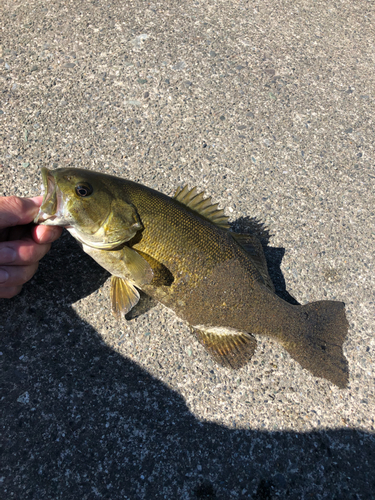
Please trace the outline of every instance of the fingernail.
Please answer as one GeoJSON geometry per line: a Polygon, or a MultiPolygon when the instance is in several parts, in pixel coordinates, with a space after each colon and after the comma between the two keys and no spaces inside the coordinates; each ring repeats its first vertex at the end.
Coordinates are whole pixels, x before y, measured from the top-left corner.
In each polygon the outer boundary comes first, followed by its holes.
{"type": "Polygon", "coordinates": [[[45,243],[51,243],[56,240],[59,232],[59,229],[50,227],[49,230],[48,235],[44,242],[45,243]]]}
{"type": "Polygon", "coordinates": [[[9,277],[9,276],[8,272],[2,269],[0,269],[0,283],[3,283],[7,281],[9,277]]]}
{"type": "Polygon", "coordinates": [[[40,238],[39,242],[42,244],[48,244],[52,243],[53,239],[53,238],[50,232],[47,233],[49,234],[44,234],[42,238],[40,238]]]}
{"type": "Polygon", "coordinates": [[[44,198],[41,196],[35,196],[37,197],[28,198],[32,201],[39,205],[40,205],[41,198],[42,199],[44,198]]]}
{"type": "Polygon", "coordinates": [[[9,247],[5,247],[0,249],[0,263],[2,264],[6,264],[11,263],[15,260],[17,255],[14,249],[13,249],[9,247]]]}

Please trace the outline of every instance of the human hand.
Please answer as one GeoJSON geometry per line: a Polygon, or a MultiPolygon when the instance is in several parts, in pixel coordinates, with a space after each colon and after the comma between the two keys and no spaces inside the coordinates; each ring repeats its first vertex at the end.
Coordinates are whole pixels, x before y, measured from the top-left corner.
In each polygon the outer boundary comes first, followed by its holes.
{"type": "Polygon", "coordinates": [[[52,242],[61,235],[62,228],[54,226],[34,226],[30,224],[38,213],[43,197],[27,198],[12,197],[0,197],[0,298],[11,298],[20,292],[23,284],[32,278],[38,267],[38,262],[49,250],[52,242]]]}

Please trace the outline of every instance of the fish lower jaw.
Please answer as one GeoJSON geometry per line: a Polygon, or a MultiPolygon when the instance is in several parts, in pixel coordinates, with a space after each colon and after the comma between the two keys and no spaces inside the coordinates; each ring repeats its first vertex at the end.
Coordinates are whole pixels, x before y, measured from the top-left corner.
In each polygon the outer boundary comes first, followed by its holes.
{"type": "Polygon", "coordinates": [[[65,227],[70,226],[70,221],[68,221],[64,218],[62,213],[58,213],[58,212],[52,215],[44,212],[40,211],[34,221],[35,222],[39,224],[46,225],[61,226],[65,227]]]}

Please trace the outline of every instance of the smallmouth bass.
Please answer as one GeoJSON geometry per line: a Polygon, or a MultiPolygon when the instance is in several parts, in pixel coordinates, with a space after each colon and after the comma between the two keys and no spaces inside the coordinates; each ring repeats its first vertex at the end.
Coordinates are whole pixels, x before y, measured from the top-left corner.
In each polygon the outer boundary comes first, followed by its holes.
{"type": "Polygon", "coordinates": [[[341,349],[348,330],[344,304],[336,301],[319,301],[301,306],[288,304],[275,294],[260,241],[255,235],[230,232],[228,219],[220,209],[195,188],[179,188],[173,198],[135,182],[88,170],[71,168],[51,170],[42,168],[44,199],[35,223],[63,226],[80,242],[84,251],[111,273],[111,300],[113,312],[119,317],[124,316],[136,305],[140,297],[139,289],[171,309],[190,325],[198,340],[218,363],[237,370],[250,360],[256,348],[256,339],[252,334],[264,335],[276,339],[302,367],[310,371],[313,375],[327,379],[341,388],[346,387],[348,380],[348,365],[341,349]]]}

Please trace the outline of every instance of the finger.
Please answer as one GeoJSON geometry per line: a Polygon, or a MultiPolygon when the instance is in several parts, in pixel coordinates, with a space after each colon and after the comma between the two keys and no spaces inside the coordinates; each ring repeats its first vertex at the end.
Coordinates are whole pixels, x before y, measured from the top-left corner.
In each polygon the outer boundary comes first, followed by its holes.
{"type": "Polygon", "coordinates": [[[16,287],[0,288],[0,298],[9,299],[21,292],[22,288],[22,286],[18,286],[16,287]]]}
{"type": "Polygon", "coordinates": [[[31,224],[26,224],[28,225],[24,225],[14,226],[9,228],[8,236],[6,240],[2,240],[5,241],[20,240],[25,238],[27,237],[31,238],[31,224]]]}
{"type": "Polygon", "coordinates": [[[30,237],[30,239],[18,241],[9,241],[0,243],[0,265],[11,264],[14,266],[20,266],[29,265],[37,262],[44,257],[44,255],[50,250],[50,244],[36,244],[30,237]]]}
{"type": "Polygon", "coordinates": [[[22,198],[14,196],[4,197],[0,198],[0,229],[12,226],[27,224],[33,221],[38,212],[43,199],[41,196],[33,198],[22,198]]]}
{"type": "Polygon", "coordinates": [[[36,225],[32,230],[32,236],[35,242],[40,243],[51,243],[60,237],[62,232],[62,228],[57,226],[48,226],[36,225]]]}
{"type": "Polygon", "coordinates": [[[38,267],[38,263],[34,263],[26,266],[6,266],[2,265],[0,268],[0,289],[3,288],[22,286],[25,283],[30,280],[35,273],[38,267]]]}
{"type": "Polygon", "coordinates": [[[7,241],[9,238],[9,233],[11,228],[7,228],[3,229],[0,228],[0,242],[3,241],[7,241]]]}

